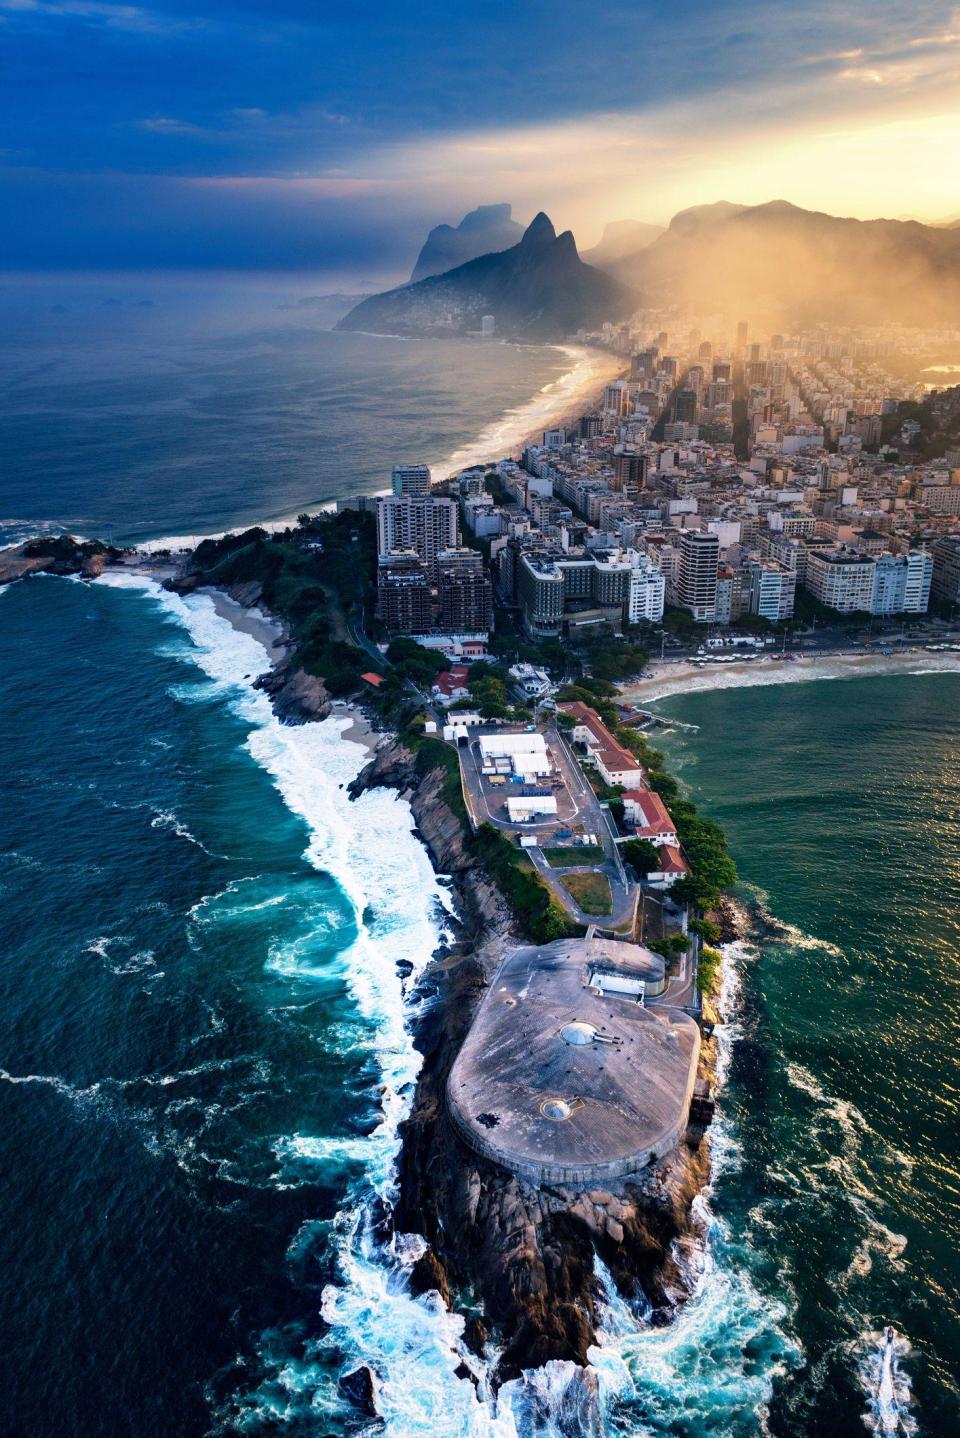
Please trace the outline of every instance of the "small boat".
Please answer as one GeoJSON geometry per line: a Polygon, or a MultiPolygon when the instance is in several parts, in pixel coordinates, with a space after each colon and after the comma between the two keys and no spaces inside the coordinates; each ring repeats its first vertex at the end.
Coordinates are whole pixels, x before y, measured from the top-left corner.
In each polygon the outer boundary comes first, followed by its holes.
{"type": "Polygon", "coordinates": [[[876,1396],[877,1415],[879,1420],[879,1431],[883,1434],[895,1434],[901,1431],[901,1416],[895,1388],[895,1353],[896,1331],[892,1326],[886,1326],[883,1343],[881,1350],[881,1370],[876,1396]]]}

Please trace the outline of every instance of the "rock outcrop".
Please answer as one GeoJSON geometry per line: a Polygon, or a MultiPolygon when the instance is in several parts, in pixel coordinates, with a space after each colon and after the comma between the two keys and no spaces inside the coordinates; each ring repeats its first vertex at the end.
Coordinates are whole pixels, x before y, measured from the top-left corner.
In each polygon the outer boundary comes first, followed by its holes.
{"type": "Polygon", "coordinates": [[[530,224],[519,243],[506,250],[481,256],[446,272],[365,300],[339,322],[336,329],[377,333],[446,335],[479,331],[484,315],[494,315],[497,335],[552,341],[631,315],[639,301],[638,293],[611,276],[582,263],[571,231],[557,235],[549,218],[540,212],[530,224]]]}
{"type": "Polygon", "coordinates": [[[0,553],[0,583],[4,584],[38,573],[66,576],[75,575],[92,579],[97,578],[108,565],[121,563],[127,551],[96,541],[82,541],[68,535],[39,537],[0,553]]]}
{"type": "Polygon", "coordinates": [[[414,266],[410,283],[415,283],[434,275],[439,275],[482,255],[502,251],[518,243],[523,233],[523,226],[513,219],[510,204],[492,204],[478,207],[466,215],[456,227],[441,224],[431,229],[414,266]]]}
{"type": "MultiPolygon", "coordinates": [[[[415,1292],[434,1290],[456,1307],[458,1292],[481,1298],[485,1318],[470,1329],[470,1346],[479,1352],[493,1335],[500,1350],[493,1382],[498,1385],[558,1360],[586,1366],[588,1349],[595,1341],[603,1288],[595,1268],[598,1254],[621,1294],[647,1321],[663,1324],[688,1291],[686,1252],[697,1242],[691,1202],[707,1181],[709,1162],[706,1144],[694,1137],[653,1170],[599,1189],[535,1188],[467,1149],[446,1116],[446,1078],[509,938],[509,918],[496,891],[477,869],[459,821],[442,799],[444,775],[439,769],[418,773],[417,756],[397,740],[384,745],[350,788],[353,798],[376,784],[397,787],[410,801],[419,831],[439,872],[452,876],[473,942],[442,953],[425,976],[438,1000],[426,1008],[415,1037],[424,1059],[411,1114],[403,1126],[399,1199],[393,1220],[397,1230],[422,1234],[430,1246],[411,1274],[415,1292]]],[[[589,1393],[578,1388],[569,1400],[592,1411],[589,1393]]],[[[703,1045],[705,1066],[713,1064],[713,1039],[703,1045]]]]}
{"type": "Polygon", "coordinates": [[[325,719],[331,712],[330,696],[321,678],[286,663],[281,663],[257,680],[255,686],[269,695],[275,712],[283,723],[299,724],[325,719]]]}

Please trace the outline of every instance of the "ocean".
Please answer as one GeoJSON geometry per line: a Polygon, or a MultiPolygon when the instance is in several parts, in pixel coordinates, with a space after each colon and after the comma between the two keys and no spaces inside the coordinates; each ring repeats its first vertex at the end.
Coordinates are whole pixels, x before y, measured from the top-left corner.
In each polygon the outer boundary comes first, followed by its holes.
{"type": "Polygon", "coordinates": [[[766,1431],[788,1438],[863,1432],[920,1434],[941,1438],[960,1432],[960,998],[960,676],[919,673],[709,693],[661,701],[659,712],[699,727],[699,733],[673,731],[664,742],[670,761],[705,811],[723,825],[739,867],[742,893],[760,925],[755,943],[735,947],[729,957],[726,1000],[733,1022],[719,1132],[721,1153],[711,1204],[729,1267],[723,1281],[747,1284],[753,1332],[734,1303],[718,1327],[724,1335],[732,1318],[749,1339],[738,1362],[768,1385],[766,1431]],[[898,1330],[894,1405],[878,1404],[879,1346],[887,1324],[898,1330]]]}
{"type": "MultiPolygon", "coordinates": [[[[394,1190],[398,1124],[410,1103],[418,1065],[409,1024],[430,996],[416,981],[451,921],[449,888],[432,871],[404,802],[386,790],[350,802],[345,787],[367,758],[341,716],[298,729],[279,725],[253,682],[267,656],[199,596],[181,599],[125,575],[92,584],[42,577],[0,591],[0,1166],[5,1432],[37,1438],[203,1438],[209,1434],[558,1438],[549,1414],[569,1376],[559,1364],[492,1397],[476,1362],[477,1386],[458,1378],[460,1320],[405,1287],[417,1240],[390,1241],[381,1222],[394,1190]],[[364,1361],[379,1373],[384,1423],[373,1431],[338,1392],[337,1377],[364,1361]]],[[[960,874],[955,676],[919,675],[694,695],[659,707],[701,728],[666,738],[672,761],[705,809],[724,824],[765,935],[729,951],[723,995],[722,1088],[711,1191],[697,1202],[706,1242],[694,1265],[697,1294],[670,1329],[646,1329],[609,1288],[602,1346],[593,1352],[609,1435],[804,1435],[910,1431],[946,1438],[958,1431],[956,917],[960,874]],[[879,1330],[897,1326],[897,1430],[876,1400],[879,1330]]],[[[209,313],[196,345],[170,317],[166,339],[127,336],[124,356],[103,354],[85,329],[73,353],[19,331],[18,380],[0,399],[0,433],[18,471],[3,470],[4,516],[95,531],[109,511],[116,539],[217,530],[364,488],[379,488],[400,440],[457,356],[454,399],[431,459],[523,422],[572,357],[497,346],[516,374],[486,373],[481,347],[396,345],[383,362],[398,367],[374,404],[355,392],[385,349],[375,338],[297,333],[265,349],[228,305],[221,335],[233,335],[243,362],[223,368],[209,313]],[[351,422],[332,426],[357,461],[307,474],[315,429],[296,429],[302,364],[351,422]],[[254,454],[262,385],[271,378],[278,463],[220,472],[230,455],[254,454]],[[158,420],[164,367],[191,390],[158,420]],[[204,372],[216,404],[198,402],[204,372]],[[156,448],[168,423],[174,449],[156,448]]]]}
{"type": "Polygon", "coordinates": [[[0,287],[0,546],[49,528],[136,544],[165,537],[186,538],[267,521],[284,521],[343,497],[389,488],[393,462],[428,462],[438,475],[483,458],[507,454],[520,440],[566,414],[578,398],[593,394],[617,368],[613,357],[567,347],[458,340],[425,341],[324,331],[299,304],[307,282],[165,282],[124,278],[0,287]]]}

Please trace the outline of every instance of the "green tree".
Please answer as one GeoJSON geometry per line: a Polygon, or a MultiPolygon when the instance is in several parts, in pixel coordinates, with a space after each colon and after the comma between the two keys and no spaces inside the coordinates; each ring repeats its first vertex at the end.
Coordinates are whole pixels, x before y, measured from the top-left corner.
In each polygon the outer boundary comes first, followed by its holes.
{"type": "Polygon", "coordinates": [[[658,849],[653,843],[645,839],[632,839],[619,846],[621,854],[625,862],[630,864],[638,874],[644,876],[658,869],[660,864],[660,858],[658,849]]]}

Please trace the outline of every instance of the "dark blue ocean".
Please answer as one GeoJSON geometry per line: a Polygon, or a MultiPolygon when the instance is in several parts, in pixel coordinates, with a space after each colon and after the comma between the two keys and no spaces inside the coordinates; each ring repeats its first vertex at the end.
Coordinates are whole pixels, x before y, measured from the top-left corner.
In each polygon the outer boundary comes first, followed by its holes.
{"type": "MultiPolygon", "coordinates": [[[[267,654],[199,597],[182,600],[130,576],[92,584],[41,577],[0,591],[0,1347],[4,1360],[2,1433],[33,1438],[201,1438],[206,1434],[552,1436],[548,1412],[567,1375],[551,1370],[500,1395],[456,1378],[460,1321],[405,1289],[417,1241],[383,1245],[375,1223],[392,1196],[397,1134],[418,1070],[408,1026],[414,985],[447,923],[448,890],[434,876],[402,800],[381,790],[352,805],[344,788],[366,759],[341,716],[300,728],[281,727],[253,684],[267,654]],[[371,1430],[341,1398],[336,1378],[364,1360],[379,1373],[384,1424],[371,1430]]],[[[733,691],[665,701],[663,709],[701,727],[665,742],[699,802],[725,825],[742,873],[744,900],[769,921],[760,942],[731,949],[725,978],[721,1113],[713,1133],[714,1185],[700,1206],[705,1246],[689,1259],[698,1294],[671,1329],[648,1330],[610,1293],[596,1362],[607,1434],[809,1438],[889,1431],[951,1438],[959,1431],[957,914],[960,903],[958,679],[930,674],[733,691]],[[897,1326],[896,1413],[877,1403],[879,1329],[897,1326]]],[[[494,374],[480,348],[396,346],[291,326],[273,291],[245,313],[234,298],[190,315],[91,299],[22,295],[0,403],[2,517],[130,537],[213,531],[383,483],[397,448],[440,460],[533,402],[567,357],[500,346],[494,374]],[[421,449],[415,428],[442,386],[462,406],[421,449]]]]}

